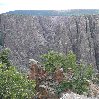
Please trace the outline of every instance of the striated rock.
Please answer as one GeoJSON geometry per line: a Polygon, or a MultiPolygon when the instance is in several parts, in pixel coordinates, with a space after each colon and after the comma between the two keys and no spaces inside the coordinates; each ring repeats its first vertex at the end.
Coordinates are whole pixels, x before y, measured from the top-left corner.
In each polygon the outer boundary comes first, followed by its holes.
{"type": "Polygon", "coordinates": [[[70,50],[72,50],[77,56],[77,60],[79,61],[83,61],[86,63],[90,63],[94,65],[95,69],[98,69],[99,71],[99,15],[92,15],[72,16],[31,16],[21,15],[7,14],[3,14],[1,15],[0,16],[0,29],[1,45],[8,47],[12,50],[12,55],[11,59],[14,64],[15,65],[20,66],[21,69],[23,69],[27,70],[28,66],[28,60],[32,58],[37,59],[35,60],[41,61],[39,57],[41,54],[46,53],[50,50],[58,51],[59,52],[66,53],[70,50]]]}

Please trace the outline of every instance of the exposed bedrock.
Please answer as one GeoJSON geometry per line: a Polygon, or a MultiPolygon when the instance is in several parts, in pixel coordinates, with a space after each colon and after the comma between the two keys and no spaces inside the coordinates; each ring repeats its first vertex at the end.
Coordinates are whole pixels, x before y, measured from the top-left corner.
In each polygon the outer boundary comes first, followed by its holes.
{"type": "Polygon", "coordinates": [[[57,51],[62,53],[66,53],[71,50],[77,55],[77,60],[79,61],[81,60],[85,62],[86,63],[92,63],[96,69],[97,68],[99,71],[99,15],[94,15],[74,16],[35,16],[17,15],[3,14],[1,15],[0,16],[0,33],[1,41],[0,43],[6,47],[9,47],[12,51],[11,55],[12,55],[11,59],[13,63],[21,68],[26,68],[28,65],[28,61],[30,58],[34,58],[36,60],[40,61],[40,60],[39,56],[44,53],[49,52],[47,51],[52,50],[57,51]]]}

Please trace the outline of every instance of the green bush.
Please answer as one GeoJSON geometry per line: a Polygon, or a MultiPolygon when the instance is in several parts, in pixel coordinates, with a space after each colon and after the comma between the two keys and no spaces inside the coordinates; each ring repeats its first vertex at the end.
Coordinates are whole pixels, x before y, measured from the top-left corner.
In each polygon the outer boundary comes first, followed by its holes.
{"type": "Polygon", "coordinates": [[[73,89],[73,90],[79,94],[83,94],[84,92],[88,92],[89,88],[89,82],[87,81],[92,80],[92,75],[93,77],[94,70],[92,66],[93,65],[87,65],[87,66],[83,64],[79,64],[81,65],[77,65],[79,66],[75,69],[74,74],[72,79],[73,89]]]}
{"type": "Polygon", "coordinates": [[[28,80],[26,76],[18,72],[15,68],[16,67],[9,67],[9,70],[5,70],[4,72],[1,68],[5,65],[4,64],[0,64],[0,99],[30,99],[32,95],[33,97],[35,90],[34,91],[35,86],[35,82],[31,80],[28,80]]]}
{"type": "Polygon", "coordinates": [[[71,51],[70,51],[66,54],[68,55],[64,55],[63,53],[62,61],[61,61],[63,69],[64,69],[64,72],[67,72],[68,68],[70,68],[74,71],[77,67],[76,60],[76,55],[71,51]]]}
{"type": "Polygon", "coordinates": [[[8,50],[3,50],[3,52],[0,52],[3,54],[0,54],[0,62],[1,60],[0,67],[0,99],[31,99],[32,96],[34,96],[35,91],[34,87],[35,89],[35,81],[31,80],[28,80],[26,75],[21,74],[23,73],[18,72],[18,70],[14,67],[16,66],[12,66],[8,60],[7,51],[8,50]]]}
{"type": "Polygon", "coordinates": [[[62,92],[70,90],[72,90],[72,86],[73,88],[72,83],[73,82],[67,81],[63,81],[57,86],[55,86],[56,91],[56,95],[57,93],[58,95],[62,92]]]}
{"type": "Polygon", "coordinates": [[[70,51],[67,55],[64,55],[64,54],[52,51],[51,51],[49,52],[48,53],[41,56],[42,60],[43,58],[43,63],[45,67],[45,69],[49,72],[54,72],[54,71],[57,67],[61,67],[64,68],[64,72],[66,72],[68,68],[72,68],[73,70],[77,67],[76,60],[76,55],[72,53],[74,52],[70,51]]]}
{"type": "Polygon", "coordinates": [[[11,52],[10,49],[6,48],[4,49],[0,52],[0,61],[1,63],[6,65],[6,69],[10,68],[8,67],[11,66],[11,64],[9,60],[9,53],[11,52]]]}
{"type": "Polygon", "coordinates": [[[54,72],[54,71],[57,67],[61,67],[62,66],[64,62],[63,62],[64,60],[63,56],[64,58],[63,54],[58,53],[53,51],[52,51],[48,52],[48,53],[41,56],[42,60],[43,58],[43,63],[45,67],[45,70],[50,73],[54,72]]]}
{"type": "Polygon", "coordinates": [[[81,64],[77,64],[76,59],[76,55],[71,51],[66,55],[51,51],[52,52],[48,52],[48,54],[44,54],[42,57],[44,61],[44,65],[46,70],[49,72],[54,72],[55,68],[59,67],[58,66],[62,67],[65,73],[68,73],[68,68],[72,69],[72,79],[70,80],[66,80],[60,83],[59,86],[56,86],[56,92],[58,93],[62,92],[66,89],[67,90],[71,90],[79,94],[83,94],[84,92],[88,92],[88,85],[89,87],[87,80],[91,80],[92,79],[93,71],[94,73],[93,68],[91,65],[87,65],[87,66],[83,64],[79,63],[81,64]]]}

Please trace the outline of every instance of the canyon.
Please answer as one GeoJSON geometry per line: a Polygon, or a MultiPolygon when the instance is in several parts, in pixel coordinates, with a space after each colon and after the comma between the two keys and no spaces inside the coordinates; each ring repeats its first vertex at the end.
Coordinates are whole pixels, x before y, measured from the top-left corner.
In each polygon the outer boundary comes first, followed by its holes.
{"type": "Polygon", "coordinates": [[[40,55],[41,55],[48,52],[48,51],[53,50],[57,52],[67,54],[70,50],[74,52],[76,54],[78,63],[79,62],[82,62],[86,64],[92,64],[95,68],[95,69],[99,70],[99,15],[92,15],[68,16],[41,16],[25,15],[5,14],[1,14],[0,17],[0,44],[1,46],[10,48],[11,50],[10,61],[11,59],[12,63],[25,71],[28,69],[29,61],[29,59],[33,59],[32,58],[40,62],[42,61],[40,57],[40,55]]]}

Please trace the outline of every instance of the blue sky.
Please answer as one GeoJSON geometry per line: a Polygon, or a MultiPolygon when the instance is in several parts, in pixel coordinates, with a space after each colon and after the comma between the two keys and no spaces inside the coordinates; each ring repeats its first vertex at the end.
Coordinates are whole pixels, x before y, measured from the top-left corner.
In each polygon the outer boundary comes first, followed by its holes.
{"type": "Polygon", "coordinates": [[[19,10],[60,10],[75,9],[99,9],[99,0],[0,0],[0,13],[3,13],[8,11],[19,10]]]}

